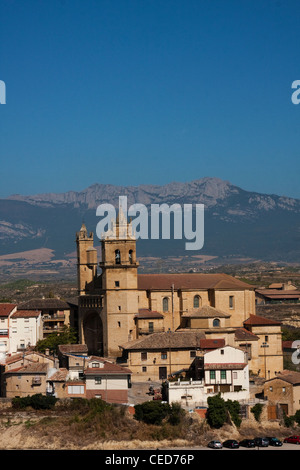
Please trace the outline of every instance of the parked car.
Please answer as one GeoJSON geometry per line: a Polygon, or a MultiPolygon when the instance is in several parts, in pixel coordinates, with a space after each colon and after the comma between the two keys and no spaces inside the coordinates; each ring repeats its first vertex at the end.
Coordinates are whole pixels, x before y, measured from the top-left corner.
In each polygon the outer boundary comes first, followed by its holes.
{"type": "Polygon", "coordinates": [[[287,438],[285,438],[283,442],[286,443],[291,443],[298,444],[299,446],[300,442],[300,436],[298,435],[295,435],[291,436],[287,438]]]}
{"type": "Polygon", "coordinates": [[[269,438],[255,438],[254,440],[255,446],[260,447],[268,447],[269,443],[269,438]]]}
{"type": "Polygon", "coordinates": [[[255,447],[255,443],[253,439],[245,439],[239,442],[239,446],[250,448],[251,447],[255,447]]]}
{"type": "Polygon", "coordinates": [[[239,444],[236,440],[230,439],[223,442],[223,447],[232,448],[232,449],[235,448],[239,448],[239,444]]]}
{"type": "Polygon", "coordinates": [[[267,437],[268,441],[270,446],[282,446],[282,441],[275,437],[267,437]]]}
{"type": "Polygon", "coordinates": [[[216,440],[213,440],[208,443],[208,447],[217,449],[222,448],[222,445],[220,441],[216,440]]]}

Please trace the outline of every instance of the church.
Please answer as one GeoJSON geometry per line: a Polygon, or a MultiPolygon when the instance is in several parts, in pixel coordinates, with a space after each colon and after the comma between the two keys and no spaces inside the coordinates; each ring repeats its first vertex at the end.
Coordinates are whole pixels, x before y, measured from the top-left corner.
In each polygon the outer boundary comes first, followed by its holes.
{"type": "Polygon", "coordinates": [[[89,353],[106,357],[118,362],[124,360],[139,380],[162,379],[178,370],[189,367],[193,358],[200,356],[213,344],[222,344],[243,349],[247,355],[250,370],[252,374],[269,379],[275,376],[283,367],[281,327],[279,322],[255,316],[255,292],[253,286],[226,274],[197,273],[167,274],[138,274],[139,263],[136,254],[136,241],[126,220],[120,216],[110,231],[105,233],[101,240],[101,255],[99,261],[97,250],[94,245],[93,233],[89,233],[84,223],[76,236],[77,252],[78,308],[79,342],[87,345],[89,353]],[[170,357],[172,351],[172,364],[170,357]]]}

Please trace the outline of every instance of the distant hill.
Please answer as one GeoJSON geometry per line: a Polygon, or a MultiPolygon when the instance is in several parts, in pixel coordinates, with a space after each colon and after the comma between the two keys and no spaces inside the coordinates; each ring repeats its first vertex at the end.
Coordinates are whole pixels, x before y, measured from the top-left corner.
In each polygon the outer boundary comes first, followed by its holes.
{"type": "MultiPolygon", "coordinates": [[[[95,184],[80,192],[71,191],[58,194],[52,193],[27,196],[13,195],[5,199],[0,199],[0,255],[44,248],[52,250],[56,259],[62,259],[75,250],[75,235],[84,220],[89,231],[96,233],[96,226],[99,220],[96,216],[96,209],[99,204],[108,203],[118,206],[119,196],[124,195],[128,197],[128,204],[141,203],[148,206],[154,203],[205,204],[205,237],[204,248],[197,254],[214,256],[220,258],[244,258],[267,261],[300,262],[300,200],[279,196],[246,191],[218,178],[202,178],[191,182],[183,183],[174,182],[163,186],[151,185],[129,186],[125,187],[103,184],[95,184]]],[[[139,240],[138,245],[138,256],[154,256],[154,257],[189,254],[184,249],[185,240],[170,240],[139,240]]]]}

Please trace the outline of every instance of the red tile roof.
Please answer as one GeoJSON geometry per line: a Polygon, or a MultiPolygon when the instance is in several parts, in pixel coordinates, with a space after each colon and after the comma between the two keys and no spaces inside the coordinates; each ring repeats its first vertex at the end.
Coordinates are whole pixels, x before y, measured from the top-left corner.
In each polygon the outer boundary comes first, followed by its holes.
{"type": "Polygon", "coordinates": [[[138,289],[145,290],[171,290],[173,284],[175,290],[184,289],[191,289],[195,290],[200,289],[234,289],[239,290],[254,289],[254,286],[241,281],[233,277],[223,273],[217,274],[195,273],[183,273],[181,274],[178,273],[174,274],[138,274],[138,289]]]}
{"type": "Polygon", "coordinates": [[[17,307],[17,304],[7,303],[0,303],[0,317],[8,317],[13,310],[17,307]]]}
{"type": "Polygon", "coordinates": [[[41,316],[41,311],[33,310],[17,310],[16,312],[12,314],[11,318],[23,318],[38,317],[40,314],[41,316]]]}
{"type": "Polygon", "coordinates": [[[203,349],[216,349],[224,346],[225,344],[225,339],[221,338],[219,339],[200,339],[200,348],[203,349]]]}
{"type": "Polygon", "coordinates": [[[252,326],[261,325],[281,325],[281,322],[266,318],[261,317],[254,315],[251,314],[249,318],[244,322],[244,325],[254,325],[252,326]]]}
{"type": "Polygon", "coordinates": [[[92,362],[98,362],[104,364],[103,367],[91,367],[87,366],[85,370],[85,374],[88,375],[93,375],[98,374],[96,375],[106,374],[110,375],[111,374],[128,374],[126,375],[133,373],[129,369],[116,364],[109,361],[101,357],[95,356],[91,356],[88,360],[88,364],[92,362]]]}

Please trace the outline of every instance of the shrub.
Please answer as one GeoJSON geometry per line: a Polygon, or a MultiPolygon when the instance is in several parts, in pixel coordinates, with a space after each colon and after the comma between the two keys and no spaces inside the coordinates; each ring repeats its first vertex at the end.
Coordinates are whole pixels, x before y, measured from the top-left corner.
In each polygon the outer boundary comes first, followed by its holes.
{"type": "Polygon", "coordinates": [[[40,394],[35,394],[35,395],[24,397],[16,397],[12,399],[12,404],[13,408],[20,409],[26,408],[27,407],[31,407],[36,410],[41,409],[49,409],[53,408],[57,400],[58,399],[52,396],[47,396],[40,394]]]}
{"type": "Polygon", "coordinates": [[[229,412],[233,422],[238,428],[241,424],[242,420],[240,416],[240,404],[238,401],[234,400],[235,401],[229,400],[228,399],[225,403],[226,408],[229,412]]]}
{"type": "Polygon", "coordinates": [[[139,421],[142,421],[148,424],[161,424],[163,419],[170,414],[170,407],[168,404],[162,403],[159,401],[152,400],[154,401],[148,401],[141,404],[135,405],[135,413],[134,418],[139,421]]]}
{"type": "Polygon", "coordinates": [[[251,411],[254,415],[256,421],[258,422],[260,421],[260,417],[263,409],[263,405],[260,403],[256,403],[251,409],[251,411]]]}

